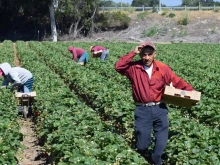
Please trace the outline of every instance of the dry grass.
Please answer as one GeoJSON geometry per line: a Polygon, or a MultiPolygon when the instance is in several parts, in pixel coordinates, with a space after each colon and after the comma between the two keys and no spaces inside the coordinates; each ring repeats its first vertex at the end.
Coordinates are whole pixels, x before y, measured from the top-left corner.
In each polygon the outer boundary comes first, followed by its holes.
{"type": "MultiPolygon", "coordinates": [[[[152,17],[157,19],[166,18],[169,14],[170,13],[174,13],[175,15],[175,17],[171,18],[177,21],[178,20],[187,13],[189,17],[189,18],[191,21],[195,21],[199,19],[206,19],[211,18],[209,17],[215,18],[220,20],[220,13],[218,12],[214,12],[214,10],[200,11],[188,11],[190,10],[184,11],[186,10],[182,11],[178,11],[172,10],[174,11],[165,11],[168,13],[164,16],[160,15],[161,14],[153,13],[150,11],[146,11],[150,14],[146,17],[152,17]]],[[[137,17],[138,13],[139,15],[141,11],[137,12],[130,13],[125,11],[123,12],[126,13],[132,18],[133,18],[137,17]]]]}
{"type": "Polygon", "coordinates": [[[182,17],[183,15],[187,13],[191,21],[195,21],[199,19],[207,19],[211,17],[214,18],[218,18],[220,15],[218,12],[214,12],[213,10],[208,10],[210,11],[172,11],[172,14],[173,12],[176,16],[175,15],[174,19],[178,19],[182,17]]]}

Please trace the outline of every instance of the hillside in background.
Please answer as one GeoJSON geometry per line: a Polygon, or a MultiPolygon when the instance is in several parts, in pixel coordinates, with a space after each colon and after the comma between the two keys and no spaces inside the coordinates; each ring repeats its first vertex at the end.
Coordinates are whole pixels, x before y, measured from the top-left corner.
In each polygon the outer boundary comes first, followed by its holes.
{"type": "Polygon", "coordinates": [[[152,13],[151,11],[127,13],[132,20],[129,27],[127,29],[119,31],[111,31],[101,32],[96,34],[92,37],[88,38],[82,38],[78,40],[87,41],[132,41],[139,42],[147,40],[150,40],[154,42],[176,42],[199,43],[220,43],[220,37],[219,35],[220,31],[220,12],[211,10],[212,11],[165,11],[161,14],[156,13],[152,13]]]}

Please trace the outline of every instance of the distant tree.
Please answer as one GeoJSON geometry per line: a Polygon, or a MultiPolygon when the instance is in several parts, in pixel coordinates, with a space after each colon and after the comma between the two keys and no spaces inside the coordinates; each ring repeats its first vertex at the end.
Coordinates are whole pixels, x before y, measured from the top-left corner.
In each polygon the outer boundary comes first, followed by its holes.
{"type": "Polygon", "coordinates": [[[142,5],[146,6],[150,6],[150,7],[154,6],[159,5],[159,0],[133,0],[131,5],[136,7],[140,6],[144,6],[142,5]]]}
{"type": "Polygon", "coordinates": [[[121,6],[124,7],[128,7],[129,5],[129,3],[125,3],[121,2],[123,3],[116,3],[116,6],[121,7],[121,6]]]}
{"type": "Polygon", "coordinates": [[[116,3],[111,0],[102,0],[99,4],[99,6],[113,7],[117,6],[116,5],[116,3]]]}
{"type": "MultiPolygon", "coordinates": [[[[37,0],[30,0],[32,1],[24,0],[0,0],[0,30],[1,36],[9,34],[19,34],[24,33],[24,38],[28,40],[31,36],[33,40],[37,38],[37,32],[38,30],[42,30],[43,32],[43,28],[46,32],[49,22],[50,24],[50,20],[48,18],[49,9],[46,0],[41,1],[37,0]]],[[[20,36],[22,35],[11,35],[11,38],[9,37],[12,40],[16,39],[16,36],[22,37],[20,36]]]]}
{"type": "Polygon", "coordinates": [[[212,6],[215,4],[214,0],[201,0],[200,2],[203,4],[201,5],[212,6]]]}
{"type": "Polygon", "coordinates": [[[83,30],[85,34],[89,32],[93,26],[93,19],[97,11],[98,5],[100,2],[100,0],[92,0],[94,1],[88,0],[62,0],[59,6],[60,10],[60,11],[64,12],[64,15],[68,18],[68,22],[65,24],[70,24],[69,27],[69,34],[73,34],[73,38],[75,38],[78,36],[79,32],[83,30]]]}
{"type": "Polygon", "coordinates": [[[182,0],[182,5],[190,6],[194,6],[195,5],[195,1],[198,1],[199,3],[199,0],[182,0]]]}
{"type": "Polygon", "coordinates": [[[199,5],[199,1],[201,5],[214,5],[214,1],[212,0],[182,0],[182,5],[193,6],[198,6],[199,5]]]}
{"type": "Polygon", "coordinates": [[[48,3],[50,15],[51,27],[51,38],[53,42],[57,42],[57,36],[56,21],[54,11],[54,9],[58,7],[59,0],[49,0],[48,3]]]}

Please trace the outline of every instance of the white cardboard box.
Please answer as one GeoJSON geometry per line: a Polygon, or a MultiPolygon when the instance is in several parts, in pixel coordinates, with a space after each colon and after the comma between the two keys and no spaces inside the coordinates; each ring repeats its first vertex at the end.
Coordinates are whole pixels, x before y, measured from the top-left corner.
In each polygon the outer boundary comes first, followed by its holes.
{"type": "Polygon", "coordinates": [[[187,91],[175,88],[170,86],[166,86],[165,89],[163,96],[163,100],[165,103],[172,104],[184,107],[190,107],[194,105],[200,101],[201,97],[201,92],[195,91],[187,91]]]}
{"type": "Polygon", "coordinates": [[[25,93],[17,92],[15,93],[15,97],[22,97],[23,94],[26,94],[32,97],[35,97],[36,96],[36,92],[34,90],[33,92],[25,93]]]}

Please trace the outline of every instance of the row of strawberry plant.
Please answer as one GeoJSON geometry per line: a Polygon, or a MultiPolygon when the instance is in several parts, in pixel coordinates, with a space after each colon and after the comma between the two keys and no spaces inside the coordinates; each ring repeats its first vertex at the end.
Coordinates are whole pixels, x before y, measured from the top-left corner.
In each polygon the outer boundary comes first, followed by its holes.
{"type": "Polygon", "coordinates": [[[57,51],[49,49],[40,43],[34,42],[30,42],[29,44],[33,49],[37,51],[50,67],[56,70],[56,72],[60,74],[63,78],[69,85],[73,85],[75,86],[74,90],[78,92],[82,96],[86,99],[87,97],[87,102],[97,111],[102,118],[107,121],[114,126],[120,131],[124,132],[122,128],[126,128],[129,133],[125,135],[131,136],[134,129],[130,129],[133,125],[132,119],[133,117],[133,110],[130,106],[126,106],[128,102],[133,102],[131,97],[131,92],[120,86],[108,80],[108,78],[100,76],[94,70],[86,69],[79,67],[76,68],[77,64],[69,59],[61,56],[57,51]],[[123,95],[127,97],[121,98],[120,92],[124,89],[123,95]]]}
{"type": "Polygon", "coordinates": [[[55,162],[62,165],[70,163],[75,164],[130,164],[146,164],[142,158],[128,146],[122,137],[116,134],[112,133],[114,130],[111,126],[102,122],[97,116],[94,110],[88,107],[75,96],[58,76],[45,66],[34,51],[30,50],[25,44],[24,42],[17,42],[18,53],[23,65],[34,73],[35,77],[35,88],[37,92],[36,104],[34,105],[41,114],[38,120],[38,129],[40,137],[46,139],[46,150],[50,152],[55,162]]]}
{"type": "MultiPolygon", "coordinates": [[[[85,66],[91,70],[95,70],[96,72],[97,73],[108,78],[109,81],[112,81],[120,85],[131,88],[130,87],[130,84],[127,79],[123,76],[118,75],[120,74],[115,74],[115,72],[108,71],[114,69],[114,64],[116,60],[113,55],[110,54],[108,60],[107,60],[104,62],[99,59],[95,58],[92,58],[90,54],[89,59],[89,61],[87,65],[85,66]],[[112,59],[114,59],[114,63],[113,61],[112,59]]],[[[44,45],[52,49],[54,49],[61,53],[63,55],[70,59],[71,59],[72,56],[73,55],[68,52],[67,53],[66,49],[71,43],[66,42],[63,44],[59,44],[48,42],[43,42],[44,45]]],[[[83,45],[80,45],[80,47],[83,47],[83,45]]],[[[76,46],[80,44],[78,42],[78,44],[76,46]]],[[[88,50],[87,50],[88,52],[90,51],[88,50]]],[[[87,44],[88,46],[88,43],[87,44]]]]}
{"type": "MultiPolygon", "coordinates": [[[[211,90],[206,92],[201,89],[197,89],[202,84],[207,82],[197,82],[201,77],[194,77],[189,80],[187,78],[187,74],[183,75],[179,73],[183,71],[177,71],[178,75],[180,74],[183,78],[188,80],[188,82],[192,82],[193,86],[198,90],[202,92],[202,97],[201,101],[199,105],[191,108],[192,109],[176,107],[176,109],[180,109],[184,116],[189,115],[197,120],[201,123],[208,125],[214,128],[219,126],[219,121],[220,115],[218,115],[218,109],[219,100],[216,98],[218,90],[217,85],[210,85],[216,87],[212,90],[216,91],[215,95],[210,98],[213,94],[211,90]]],[[[102,76],[106,76],[109,80],[114,82],[119,85],[124,86],[130,89],[130,85],[125,77],[121,76],[115,72],[113,68],[117,58],[111,56],[113,56],[111,53],[110,58],[112,60],[108,60],[104,63],[99,60],[90,58],[90,62],[86,65],[90,70],[94,70],[102,76]]],[[[182,44],[179,45],[157,45],[159,54],[159,59],[168,63],[176,64],[176,68],[182,68],[180,66],[190,66],[192,65],[187,64],[188,60],[182,57],[195,59],[194,55],[193,57],[185,55],[186,51],[180,52],[182,44]],[[170,53],[166,50],[170,50],[174,52],[173,54],[169,54],[170,53]],[[181,59],[183,65],[177,62],[181,59]],[[174,54],[178,58],[174,58],[172,55],[174,54]],[[179,50],[178,55],[176,50],[179,50]]],[[[89,43],[74,43],[70,42],[58,43],[55,44],[47,42],[45,42],[42,44],[49,46],[53,49],[55,49],[65,56],[70,58],[71,54],[66,51],[67,45],[72,45],[82,47],[88,47],[89,43]]],[[[198,44],[196,49],[205,47],[201,50],[208,50],[212,49],[213,51],[213,46],[207,45],[202,45],[198,44]]],[[[113,52],[116,56],[121,54],[119,52],[123,53],[120,45],[120,49],[114,48],[113,52]]],[[[211,77],[216,81],[212,83],[218,82],[218,75],[210,74],[206,77],[211,77]]],[[[188,72],[192,72],[195,68],[190,68],[192,69],[188,69],[188,72]]],[[[215,61],[219,62],[218,58],[214,57],[215,61]]],[[[199,73],[195,75],[201,75],[200,71],[199,73]]],[[[184,47],[181,49],[186,50],[186,48],[184,47]]],[[[132,44],[128,44],[129,48],[132,44]]],[[[113,43],[112,47],[115,45],[113,43]]],[[[210,65],[206,63],[205,65],[210,65]]],[[[217,71],[217,68],[214,69],[217,71]]],[[[204,71],[209,73],[206,70],[204,71]]],[[[205,74],[202,75],[205,76],[205,74]]],[[[127,44],[122,44],[125,45],[127,44]]],[[[189,49],[192,50],[194,49],[189,49]]]]}
{"type": "MultiPolygon", "coordinates": [[[[17,111],[15,98],[14,98],[10,88],[1,88],[0,91],[0,101],[1,99],[0,108],[1,109],[0,120],[0,164],[18,164],[16,156],[18,149],[22,147],[20,142],[23,138],[22,134],[19,131],[19,125],[16,120],[17,118],[17,111]]],[[[13,53],[13,48],[12,44],[14,44],[10,41],[4,41],[0,49],[0,54],[1,58],[0,59],[0,63],[7,62],[11,64],[13,64],[13,58],[14,60],[13,53]]],[[[3,80],[2,77],[1,80],[3,80]]]]}
{"type": "Polygon", "coordinates": [[[218,55],[218,51],[220,47],[220,45],[214,44],[213,45],[209,44],[177,44],[173,45],[164,45],[159,53],[158,58],[159,58],[166,63],[169,63],[171,67],[180,77],[182,77],[192,84],[196,90],[202,92],[201,100],[198,106],[195,106],[189,109],[185,108],[180,108],[184,115],[191,115],[195,118],[201,123],[208,125],[214,128],[219,128],[219,121],[220,117],[219,112],[220,96],[219,79],[220,74],[218,70],[220,69],[220,59],[218,55]],[[208,56],[205,53],[210,52],[208,56]]]}
{"type": "MultiPolygon", "coordinates": [[[[166,150],[166,155],[168,155],[167,161],[170,163],[180,163],[197,164],[206,164],[219,162],[218,147],[216,146],[219,142],[218,135],[219,137],[219,132],[217,128],[213,130],[209,128],[199,124],[189,118],[182,118],[179,111],[172,110],[171,108],[170,112],[171,124],[170,122],[171,128],[170,126],[171,133],[170,142],[166,150]],[[210,154],[212,155],[210,158],[210,154]]],[[[87,86],[92,83],[91,80],[94,76],[94,72],[88,72],[86,68],[77,67],[77,64],[70,62],[66,59],[60,58],[60,54],[53,51],[49,51],[48,49],[44,47],[40,44],[31,42],[31,45],[41,56],[49,66],[59,73],[67,80],[71,81],[75,81],[76,88],[80,88],[87,96],[91,96],[87,94],[94,92],[92,91],[95,90],[91,88],[90,91],[85,90],[82,88],[83,84],[86,89],[85,83],[87,86]],[[82,75],[86,75],[85,77],[82,75]]],[[[132,111],[133,104],[128,102],[127,101],[127,105],[131,108],[130,111],[132,111]]],[[[128,99],[120,94],[121,98],[124,100],[128,99]]],[[[96,75],[96,79],[99,79],[98,75],[96,75]]],[[[105,92],[111,93],[110,90],[105,92]]],[[[93,98],[88,97],[91,99],[94,101],[93,98]]],[[[131,118],[127,120],[132,120],[131,118]]],[[[117,100],[115,103],[117,104],[117,100]]],[[[98,94],[101,95],[102,93],[98,94]]],[[[92,82],[95,83],[95,81],[92,82]]],[[[102,102],[102,100],[99,101],[102,102]]]]}
{"type": "Polygon", "coordinates": [[[7,62],[13,66],[14,66],[14,53],[13,46],[13,42],[9,40],[5,40],[2,44],[2,46],[0,52],[0,57],[1,63],[6,62],[7,62]]]}

